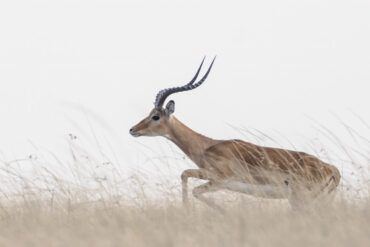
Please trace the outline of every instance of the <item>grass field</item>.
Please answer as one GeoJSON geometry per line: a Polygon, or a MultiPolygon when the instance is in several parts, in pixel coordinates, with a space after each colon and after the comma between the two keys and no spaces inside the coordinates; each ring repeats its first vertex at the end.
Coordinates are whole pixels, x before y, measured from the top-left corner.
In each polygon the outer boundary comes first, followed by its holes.
{"type": "MultiPolygon", "coordinates": [[[[333,205],[326,207],[310,208],[302,212],[293,211],[285,200],[257,199],[236,193],[218,192],[211,196],[218,200],[227,211],[224,215],[210,209],[192,198],[190,210],[185,210],[181,205],[179,176],[180,169],[161,176],[159,171],[151,176],[139,170],[151,170],[146,166],[139,167],[135,173],[126,174],[100,150],[100,155],[91,155],[92,152],[86,150],[76,137],[71,134],[68,138],[70,153],[68,158],[63,159],[54,154],[43,151],[20,160],[0,161],[0,246],[236,246],[370,246],[370,207],[369,186],[367,175],[369,161],[368,150],[361,141],[368,144],[368,140],[358,138],[358,149],[348,148],[342,144],[338,145],[347,158],[341,160],[342,164],[349,164],[353,168],[340,169],[344,176],[333,205]]],[[[184,163],[184,159],[179,159],[177,163],[184,163]]],[[[165,166],[167,160],[159,161],[165,166]]],[[[194,186],[195,180],[189,185],[194,186]]]]}
{"type": "Polygon", "coordinates": [[[133,205],[129,202],[112,200],[100,201],[72,201],[67,198],[52,206],[51,202],[35,198],[16,203],[2,208],[0,216],[0,246],[7,246],[369,246],[370,240],[370,206],[368,202],[353,204],[347,201],[337,200],[332,207],[320,210],[315,209],[305,212],[292,212],[287,204],[283,202],[234,202],[227,206],[227,213],[223,215],[199,205],[186,212],[179,202],[148,202],[144,205],[133,205]]]}

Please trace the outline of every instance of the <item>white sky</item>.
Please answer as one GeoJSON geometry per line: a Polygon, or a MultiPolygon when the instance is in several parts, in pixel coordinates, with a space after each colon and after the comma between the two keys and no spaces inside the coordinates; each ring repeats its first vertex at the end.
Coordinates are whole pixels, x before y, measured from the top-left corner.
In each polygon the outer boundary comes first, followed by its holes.
{"type": "MultiPolygon", "coordinates": [[[[353,116],[353,111],[370,124],[369,102],[370,62],[370,0],[304,0],[216,1],[212,0],[194,1],[167,0],[157,1],[97,1],[87,0],[55,1],[51,0],[27,1],[0,1],[0,151],[9,159],[31,153],[33,148],[29,141],[56,152],[65,145],[65,137],[69,132],[79,135],[90,132],[89,121],[97,133],[101,128],[119,155],[132,166],[147,149],[167,141],[147,138],[135,139],[128,134],[129,128],[147,115],[153,106],[155,95],[162,88],[180,85],[191,79],[204,55],[208,55],[206,68],[214,54],[218,56],[212,72],[205,83],[197,90],[172,96],[176,103],[176,116],[195,130],[215,138],[244,138],[231,125],[259,130],[269,133],[278,132],[299,147],[306,147],[305,141],[316,138],[318,134],[308,116],[317,120],[339,135],[344,130],[333,113],[361,132],[364,126],[353,116]]],[[[162,152],[173,152],[165,148],[162,152]]]]}

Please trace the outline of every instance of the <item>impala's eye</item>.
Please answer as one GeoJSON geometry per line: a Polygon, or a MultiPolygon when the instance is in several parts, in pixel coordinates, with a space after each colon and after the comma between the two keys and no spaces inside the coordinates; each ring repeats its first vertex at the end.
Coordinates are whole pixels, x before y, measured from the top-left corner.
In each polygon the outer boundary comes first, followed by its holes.
{"type": "Polygon", "coordinates": [[[157,121],[161,118],[160,117],[156,115],[152,117],[152,120],[157,121]]]}

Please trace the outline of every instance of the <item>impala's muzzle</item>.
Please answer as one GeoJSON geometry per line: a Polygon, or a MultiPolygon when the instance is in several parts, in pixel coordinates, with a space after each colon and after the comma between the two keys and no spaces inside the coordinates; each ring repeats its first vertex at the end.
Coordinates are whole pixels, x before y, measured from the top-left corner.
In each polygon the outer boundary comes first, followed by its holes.
{"type": "Polygon", "coordinates": [[[140,134],[134,131],[132,127],[129,131],[130,134],[134,137],[139,137],[140,135],[140,134]]]}

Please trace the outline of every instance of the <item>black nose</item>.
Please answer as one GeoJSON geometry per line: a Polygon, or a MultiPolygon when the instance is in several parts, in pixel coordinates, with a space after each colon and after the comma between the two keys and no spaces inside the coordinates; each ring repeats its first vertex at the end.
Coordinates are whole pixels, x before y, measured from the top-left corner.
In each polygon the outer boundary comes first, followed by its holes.
{"type": "Polygon", "coordinates": [[[133,131],[132,127],[129,131],[131,134],[133,131]]]}

